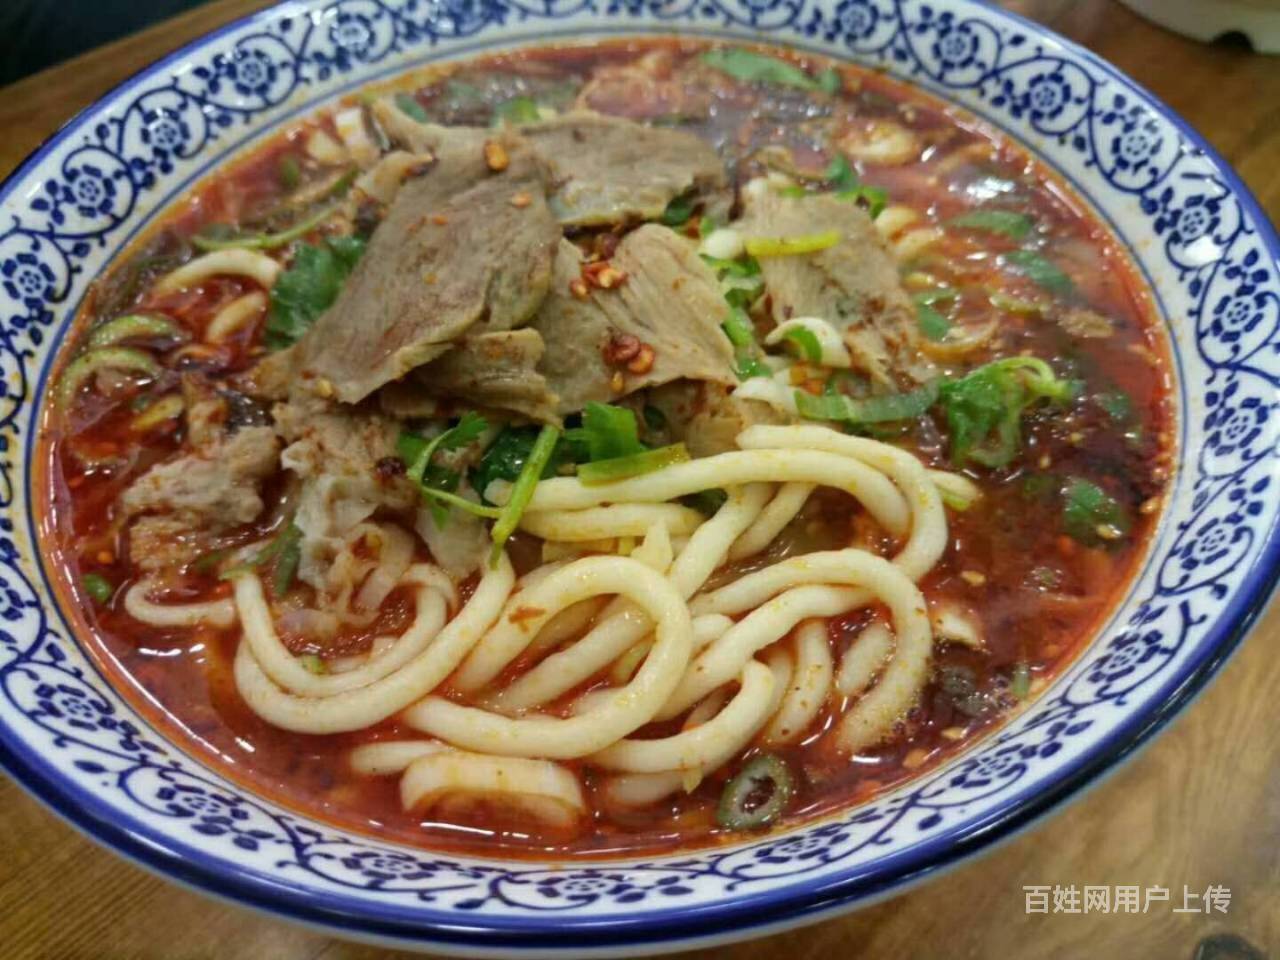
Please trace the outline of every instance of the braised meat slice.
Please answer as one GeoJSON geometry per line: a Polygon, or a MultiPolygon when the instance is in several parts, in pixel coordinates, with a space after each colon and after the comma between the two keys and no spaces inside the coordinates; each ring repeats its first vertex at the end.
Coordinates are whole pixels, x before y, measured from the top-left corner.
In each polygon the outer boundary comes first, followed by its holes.
{"type": "Polygon", "coordinates": [[[402,186],[337,300],[298,343],[295,369],[302,377],[326,384],[319,390],[351,404],[445,352],[465,335],[507,330],[525,323],[543,300],[550,278],[552,256],[561,231],[547,207],[545,169],[529,144],[518,136],[502,133],[479,139],[472,130],[444,130],[435,147],[435,166],[402,186]]]}
{"type": "Polygon", "coordinates": [[[547,347],[539,368],[555,397],[559,414],[581,410],[588,401],[607,402],[640,389],[682,378],[734,385],[732,346],[720,327],[728,311],[716,279],[688,242],[666,227],[646,224],[624,237],[608,265],[616,271],[617,283],[605,289],[582,282],[583,256],[573,244],[562,240],[557,252],[551,290],[532,323],[547,347]]]}
{"type": "Polygon", "coordinates": [[[793,237],[834,230],[842,237],[836,245],[811,254],[759,258],[775,321],[805,316],[823,318],[841,330],[856,365],[879,383],[887,386],[929,380],[935,370],[920,351],[920,336],[912,303],[900,282],[897,266],[868,213],[854,203],[831,195],[787,197],[771,190],[744,190],[745,217],[736,227],[750,237],[793,237]]]}
{"type": "Polygon", "coordinates": [[[647,126],[634,121],[585,111],[575,111],[551,120],[519,127],[520,133],[529,139],[547,164],[555,187],[549,203],[557,219],[565,226],[595,226],[659,218],[672,200],[689,192],[708,193],[726,185],[724,166],[710,144],[691,134],[667,128],[647,126]]]}
{"type": "Polygon", "coordinates": [[[416,371],[412,379],[432,396],[465,401],[479,406],[511,411],[533,420],[548,422],[556,419],[557,399],[538,368],[546,350],[542,335],[531,327],[516,330],[486,333],[466,338],[446,354],[416,371]]]}

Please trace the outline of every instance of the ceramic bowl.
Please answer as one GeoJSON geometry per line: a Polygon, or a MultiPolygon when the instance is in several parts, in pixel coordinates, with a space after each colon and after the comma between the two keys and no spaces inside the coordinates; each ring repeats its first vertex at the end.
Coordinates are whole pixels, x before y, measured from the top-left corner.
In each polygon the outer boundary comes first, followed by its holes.
{"type": "Polygon", "coordinates": [[[1022,829],[1095,781],[1149,739],[1199,691],[1243,637],[1271,592],[1277,569],[1277,389],[1280,384],[1280,240],[1235,174],[1182,120],[1104,61],[1025,20],[972,0],[318,0],[286,3],[222,29],[159,61],[80,114],[22,165],[0,189],[0,761],[26,788],[86,833],[123,855],[188,886],[342,935],[444,952],[537,956],[641,953],[756,936],[837,913],[902,890],[1022,829]],[[157,214],[230,157],[333,98],[430,62],[527,44],[670,32],[785,44],[886,70],[974,113],[1024,144],[1069,182],[1127,246],[1152,291],[1170,339],[1181,458],[1166,513],[1131,589],[1093,644],[1023,714],[943,767],[835,818],[704,852],[638,861],[543,864],[462,859],[349,834],[252,795],[175,748],[113,690],[81,651],[52,593],[29,486],[38,411],[47,400],[50,361],[92,279],[157,214]]]}

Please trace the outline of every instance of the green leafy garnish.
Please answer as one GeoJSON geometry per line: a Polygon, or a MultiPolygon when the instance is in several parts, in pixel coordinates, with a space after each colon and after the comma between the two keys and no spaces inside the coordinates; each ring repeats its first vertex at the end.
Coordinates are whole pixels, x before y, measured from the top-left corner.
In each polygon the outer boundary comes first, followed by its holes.
{"type": "Polygon", "coordinates": [[[1093,400],[1108,416],[1111,420],[1117,423],[1124,423],[1131,418],[1133,411],[1132,401],[1126,393],[1120,390],[1113,390],[1099,393],[1094,395],[1093,400]]]}
{"type": "Polygon", "coordinates": [[[888,193],[884,189],[863,184],[843,154],[836,154],[829,163],[824,172],[824,179],[832,188],[837,198],[852,201],[866,207],[872,219],[876,219],[887,205],[888,193]]]}
{"type": "Polygon", "coordinates": [[[943,286],[915,293],[912,298],[915,303],[932,306],[939,303],[955,301],[960,294],[955,288],[943,286]]]}
{"type": "Polygon", "coordinates": [[[1024,700],[1030,695],[1031,673],[1029,663],[1020,660],[1015,666],[1011,676],[1009,692],[1018,700],[1024,700]]]}
{"type": "Polygon", "coordinates": [[[785,339],[795,344],[803,358],[814,363],[819,363],[822,359],[822,347],[816,335],[809,329],[802,327],[796,327],[791,329],[784,335],[785,339]]]}
{"type": "Polygon", "coordinates": [[[1131,528],[1131,519],[1125,507],[1096,484],[1081,478],[1070,478],[1063,489],[1063,522],[1065,531],[1075,540],[1088,545],[1097,545],[1104,542],[1117,540],[1128,534],[1131,528]]]}
{"type": "Polygon", "coordinates": [[[301,545],[302,531],[291,522],[280,535],[273,580],[273,592],[276,597],[283,597],[293,583],[301,558],[301,545]]]}
{"type": "Polygon", "coordinates": [[[394,101],[398,109],[414,120],[420,123],[429,123],[429,117],[425,109],[413,95],[405,92],[397,92],[394,97],[394,101]]]}
{"type": "Polygon", "coordinates": [[[297,247],[292,266],[281,274],[270,291],[270,309],[266,327],[266,341],[273,350],[287,347],[302,337],[315,321],[337,298],[347,278],[364,252],[365,242],[359,238],[348,236],[327,238],[318,245],[301,244],[297,247]]]}
{"type": "Polygon", "coordinates": [[[822,81],[816,80],[800,68],[783,60],[738,47],[728,47],[705,52],[701,58],[706,64],[741,81],[749,83],[759,83],[805,90],[825,90],[831,93],[831,80],[822,81]]]}
{"type": "Polygon", "coordinates": [[[532,98],[525,96],[517,96],[498,104],[494,110],[494,125],[506,125],[510,126],[538,122],[541,118],[537,102],[532,98]]]}
{"type": "Polygon", "coordinates": [[[289,190],[295,189],[301,181],[301,169],[297,158],[292,155],[285,155],[280,159],[277,170],[278,180],[283,187],[289,190]]]}
{"type": "MultiPolygon", "coordinates": [[[[288,244],[312,231],[336,212],[336,206],[323,208],[304,218],[285,230],[274,233],[241,233],[232,231],[206,229],[190,238],[193,246],[202,251],[233,249],[274,249],[288,244]]],[[[221,227],[225,225],[216,224],[212,227],[221,227]]]]}
{"type": "Polygon", "coordinates": [[[629,455],[582,464],[578,467],[577,475],[582,484],[593,485],[607,483],[653,472],[673,464],[688,461],[690,457],[683,442],[664,447],[640,452],[629,455]]]}
{"type": "Polygon", "coordinates": [[[913,390],[902,393],[880,395],[863,398],[854,398],[838,392],[827,392],[818,396],[799,390],[794,391],[798,411],[804,419],[838,421],[855,426],[913,419],[925,413],[938,397],[940,387],[935,380],[913,390]]]}
{"type": "Polygon", "coordinates": [[[566,439],[580,461],[598,461],[630,456],[642,452],[646,449],[639,439],[638,423],[632,409],[596,402],[588,402],[583,410],[581,426],[570,430],[566,434],[566,439]]]}
{"type": "Polygon", "coordinates": [[[727,502],[728,496],[724,489],[714,488],[687,495],[681,498],[681,502],[707,516],[713,516],[727,502]]]}
{"type": "Polygon", "coordinates": [[[926,303],[917,302],[917,321],[920,332],[928,339],[932,341],[940,341],[945,338],[952,325],[950,319],[926,303]]]}
{"type": "Polygon", "coordinates": [[[506,542],[515,530],[524,511],[533,495],[535,487],[542,477],[544,469],[549,466],[560,438],[560,430],[551,426],[543,426],[539,432],[524,464],[511,489],[509,499],[498,515],[491,531],[493,546],[490,562],[495,567],[506,542]]]}
{"type": "Polygon", "coordinates": [[[983,208],[970,211],[951,219],[950,225],[954,227],[1002,235],[1015,240],[1022,240],[1032,229],[1035,223],[1030,216],[1013,211],[990,208],[983,208]]]}
{"type": "MultiPolygon", "coordinates": [[[[529,457],[539,433],[538,428],[509,426],[502,430],[488,447],[477,465],[470,472],[470,484],[483,497],[490,484],[497,479],[512,482],[517,479],[529,457]]],[[[554,475],[562,463],[571,460],[569,442],[562,442],[558,447],[553,458],[544,468],[543,477],[554,475]]]]}
{"type": "Polygon", "coordinates": [[[1052,293],[1065,296],[1074,290],[1074,283],[1065,272],[1038,252],[1027,250],[1016,250],[1002,255],[1005,262],[1039,286],[1052,293]]]}
{"type": "Polygon", "coordinates": [[[970,461],[990,467],[1002,467],[1011,462],[1020,447],[1021,416],[1030,406],[1042,398],[1062,403],[1072,398],[1073,384],[1057,377],[1047,363],[1035,357],[1013,357],[991,362],[941,386],[939,398],[950,430],[952,460],[960,466],[970,461]]]}
{"type": "Polygon", "coordinates": [[[299,665],[309,672],[316,675],[325,675],[328,671],[328,666],[324,659],[317,655],[312,653],[299,655],[298,659],[299,665]]]}
{"type": "Polygon", "coordinates": [[[406,465],[408,478],[417,484],[422,494],[432,501],[433,520],[442,529],[448,517],[447,505],[459,506],[464,510],[483,516],[488,516],[483,507],[455,494],[461,479],[460,473],[431,462],[437,452],[460,449],[478,440],[489,427],[488,421],[473,411],[467,411],[457,423],[429,440],[406,431],[401,433],[397,439],[397,453],[406,465]]]}
{"type": "Polygon", "coordinates": [[[114,594],[115,588],[106,578],[98,574],[89,573],[82,576],[81,582],[84,589],[97,604],[106,604],[114,594]]]}
{"type": "Polygon", "coordinates": [[[693,197],[687,195],[677,197],[670,201],[660,217],[660,222],[671,227],[681,226],[688,222],[692,216],[695,202],[693,197]]]}
{"type": "Polygon", "coordinates": [[[827,68],[819,73],[816,78],[817,87],[831,96],[839,94],[843,88],[843,79],[840,73],[834,68],[827,68]]]}

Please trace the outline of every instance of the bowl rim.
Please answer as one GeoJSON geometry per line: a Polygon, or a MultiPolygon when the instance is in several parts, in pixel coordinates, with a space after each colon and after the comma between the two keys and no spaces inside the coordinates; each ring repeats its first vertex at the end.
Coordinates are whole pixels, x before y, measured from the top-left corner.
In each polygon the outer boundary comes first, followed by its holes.
{"type": "MultiPolygon", "coordinates": [[[[189,889],[266,914],[330,932],[393,945],[428,947],[464,954],[499,948],[528,955],[574,947],[596,954],[635,947],[681,949],[703,940],[741,940],[820,919],[856,902],[863,905],[891,896],[1010,840],[1116,771],[1200,695],[1255,625],[1280,583],[1280,514],[1265,532],[1263,546],[1230,603],[1218,611],[1211,627],[1163,700],[1144,712],[1126,717],[1042,790],[1009,798],[963,829],[893,855],[891,866],[870,876],[857,873],[815,883],[795,883],[680,911],[677,919],[557,918],[485,918],[484,925],[461,918],[439,922],[437,911],[356,902],[329,894],[330,906],[290,882],[274,883],[265,875],[184,856],[186,845],[132,817],[124,823],[94,794],[71,785],[38,760],[39,751],[19,739],[0,735],[0,769],[70,826],[138,866],[189,889]]],[[[1212,165],[1230,194],[1257,227],[1260,246],[1272,260],[1280,265],[1280,233],[1240,175],[1200,133],[1155,94],[1098,55],[1046,25],[986,0],[961,0],[988,9],[992,15],[1060,46],[1066,53],[1134,92],[1212,165]]],[[[311,10],[293,0],[281,0],[202,34],[120,81],[58,126],[0,182],[0,199],[4,199],[45,157],[87,123],[102,102],[159,73],[220,37],[278,18],[283,9],[311,10]]],[[[654,23],[626,33],[661,36],[679,32],[654,23]]],[[[900,81],[946,98],[907,76],[900,81]]]]}

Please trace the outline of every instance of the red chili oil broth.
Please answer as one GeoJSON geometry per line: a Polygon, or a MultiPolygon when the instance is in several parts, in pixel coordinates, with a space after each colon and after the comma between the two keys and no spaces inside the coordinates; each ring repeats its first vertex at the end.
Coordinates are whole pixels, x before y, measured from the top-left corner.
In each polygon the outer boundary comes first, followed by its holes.
{"type": "MultiPolygon", "coordinates": [[[[1017,669],[1028,671],[1032,695],[1077,655],[1124,594],[1159,516],[1139,511],[1129,538],[1103,547],[1085,547],[1056,531],[1051,505],[1028,493],[1028,477],[1041,470],[1090,477],[1136,504],[1157,497],[1169,469],[1171,420],[1164,352],[1150,300],[1123,252],[1082,203],[1043,166],[970,115],[877,73],[841,65],[850,123],[889,117],[923,133],[930,145],[924,162],[867,169],[863,181],[943,222],[972,207],[975,191],[1014,188],[1022,209],[1044,225],[1051,252],[1076,283],[1083,300],[1115,322],[1114,335],[1086,351],[1046,321],[1005,316],[1003,356],[1023,351],[1072,364],[1090,381],[1121,388],[1131,400],[1138,438],[1124,436],[1095,408],[1076,408],[1070,416],[1031,416],[1018,469],[975,474],[985,497],[964,513],[949,512],[951,547],[921,585],[929,599],[950,598],[978,616],[989,646],[982,652],[943,643],[936,652],[934,677],[897,738],[852,760],[836,754],[822,736],[840,713],[828,707],[799,744],[774,750],[796,771],[798,788],[785,825],[848,808],[947,760],[1020,707],[1009,680],[1017,669]],[[970,716],[940,691],[938,677],[959,668],[1001,708],[970,716]],[[940,179],[932,160],[957,157],[940,179]]],[[[713,773],[691,793],[637,812],[602,811],[594,773],[581,770],[592,805],[591,821],[572,838],[545,834],[481,808],[428,818],[401,810],[397,777],[363,777],[349,773],[346,756],[352,745],[412,734],[391,721],[347,735],[306,736],[275,729],[248,710],[235,689],[231,666],[239,636],[235,629],[158,630],[132,620],[119,601],[136,574],[114,505],[119,493],[148,467],[179,450],[182,437],[170,428],[131,438],[129,402],[87,411],[70,425],[45,417],[35,480],[44,548],[56,571],[57,590],[87,651],[156,728],[195,757],[265,797],[342,827],[420,846],[481,855],[545,857],[652,854],[735,839],[715,826],[714,809],[729,773],[713,773]],[[106,606],[95,606],[78,586],[87,573],[100,574],[119,587],[106,606]],[[87,467],[72,449],[113,467],[87,467]]],[[[597,69],[623,70],[643,55],[652,68],[643,83],[601,82],[593,106],[668,123],[681,104],[680,74],[704,47],[692,41],[636,40],[501,55],[435,73],[415,94],[425,109],[444,109],[452,80],[517,91],[584,79],[597,69]]],[[[283,195],[281,159],[300,155],[307,132],[332,123],[325,117],[294,126],[207,181],[184,200],[113,271],[180,246],[204,227],[268,208],[283,195]]],[[[800,92],[748,90],[727,82],[707,92],[714,104],[708,119],[676,117],[681,126],[725,147],[739,183],[760,170],[743,156],[764,142],[790,146],[797,166],[817,176],[825,166],[800,92]]],[[[923,267],[962,290],[957,318],[982,315],[981,289],[996,285],[1010,296],[1043,296],[1028,281],[1001,270],[996,256],[1013,245],[999,236],[952,230],[923,267]]],[[[864,541],[867,519],[849,496],[821,490],[773,553],[864,541]]],[[[197,340],[218,309],[244,291],[236,281],[218,279],[192,292],[160,298],[143,288],[109,309],[159,309],[197,340]]],[[[264,351],[255,328],[192,364],[221,375],[247,370],[264,351]]],[[[380,631],[397,632],[411,617],[411,599],[398,590],[372,628],[347,638],[342,652],[358,650],[380,631]]],[[[934,467],[950,468],[942,436],[924,422],[898,438],[934,467]]],[[[884,611],[867,610],[832,620],[829,632],[836,660],[865,624],[884,611]]],[[[228,595],[229,584],[193,573],[175,587],[184,602],[228,595]]],[[[84,330],[114,294],[102,282],[86,301],[75,329],[84,330]]],[[[240,532],[244,543],[267,534],[267,521],[240,532]]],[[[790,57],[812,71],[835,65],[821,59],[790,57]]],[[[653,724],[639,735],[662,735],[670,725],[653,724]]],[[[536,544],[512,552],[536,558],[536,544]]]]}

